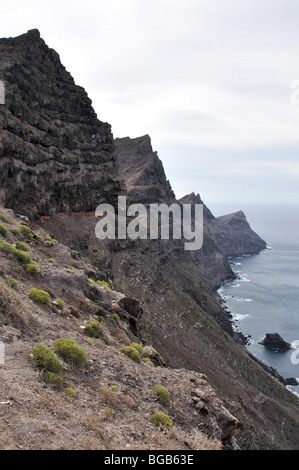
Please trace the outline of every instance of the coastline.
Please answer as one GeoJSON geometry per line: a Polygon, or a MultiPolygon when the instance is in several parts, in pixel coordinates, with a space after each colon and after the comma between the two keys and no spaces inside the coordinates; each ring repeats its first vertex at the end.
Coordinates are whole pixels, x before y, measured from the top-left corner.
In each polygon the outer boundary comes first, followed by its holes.
{"type": "MultiPolygon", "coordinates": [[[[263,360],[248,349],[252,341],[251,334],[245,334],[245,332],[239,329],[240,327],[240,322],[241,318],[238,318],[236,314],[232,313],[229,301],[233,297],[234,301],[247,302],[253,302],[252,298],[244,298],[236,296],[230,296],[225,291],[226,287],[238,287],[241,285],[239,284],[232,285],[235,281],[246,282],[251,282],[242,271],[237,271],[233,268],[236,267],[243,266],[239,260],[246,258],[252,258],[258,256],[261,252],[254,254],[245,254],[236,257],[232,256],[227,257],[230,264],[235,275],[233,278],[224,280],[217,289],[217,293],[221,298],[221,302],[224,309],[230,318],[232,328],[236,335],[236,339],[239,344],[241,342],[248,355],[265,370],[277,379],[291,392],[297,396],[299,396],[299,377],[285,377],[279,373],[279,371],[269,363],[263,360]],[[297,382],[297,385],[291,382],[297,382]]],[[[272,250],[272,246],[267,243],[266,249],[261,251],[272,250]]]]}

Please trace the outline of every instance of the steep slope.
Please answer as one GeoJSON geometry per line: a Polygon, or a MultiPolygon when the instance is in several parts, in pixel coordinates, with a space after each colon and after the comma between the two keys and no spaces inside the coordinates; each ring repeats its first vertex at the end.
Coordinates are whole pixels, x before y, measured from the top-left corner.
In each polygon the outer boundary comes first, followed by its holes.
{"type": "MultiPolygon", "coordinates": [[[[55,171],[61,162],[51,158],[51,147],[41,154],[45,160],[43,179],[38,179],[40,175],[39,157],[44,145],[30,141],[28,146],[27,119],[31,119],[30,110],[35,102],[25,93],[29,110],[17,118],[17,108],[1,107],[3,145],[0,160],[4,174],[1,184],[6,205],[21,213],[33,212],[32,238],[20,240],[20,221],[11,214],[14,224],[3,222],[2,243],[1,260],[4,271],[1,311],[2,337],[7,343],[9,366],[4,371],[6,377],[1,399],[10,408],[0,408],[8,427],[6,436],[6,446],[77,448],[120,448],[128,442],[132,447],[153,448],[159,440],[158,448],[172,446],[187,447],[202,424],[209,437],[215,434],[228,448],[255,449],[298,449],[299,429],[298,399],[276,378],[249,355],[244,347],[237,342],[228,317],[215,293],[215,286],[226,272],[214,269],[214,279],[208,277],[202,252],[187,256],[180,240],[116,240],[100,241],[95,236],[96,218],[93,211],[101,201],[112,202],[120,187],[116,156],[96,140],[101,151],[95,155],[90,151],[90,126],[81,136],[83,141],[78,144],[78,126],[73,133],[71,122],[77,123],[94,113],[89,103],[83,115],[81,105],[73,109],[73,121],[63,113],[71,105],[69,84],[62,73],[55,83],[64,98],[56,115],[66,119],[65,139],[70,144],[56,147],[59,155],[71,157],[58,178],[55,171]],[[56,339],[68,335],[87,349],[90,356],[83,374],[64,363],[63,375],[66,385],[77,390],[76,401],[64,401],[64,391],[58,396],[44,384],[43,375],[35,372],[27,352],[39,341],[53,349],[56,339]],[[170,433],[164,441],[147,420],[158,403],[148,395],[156,381],[168,386],[176,400],[169,411],[177,426],[179,439],[170,433]],[[154,358],[167,368],[158,369],[138,369],[118,349],[133,340],[139,342],[147,351],[155,349],[154,358]],[[86,338],[85,321],[96,316],[105,309],[111,313],[103,322],[103,341],[96,342],[96,349],[86,338]],[[99,392],[99,385],[108,388],[116,383],[122,392],[115,399],[115,422],[109,426],[110,411],[101,422],[104,405],[109,405],[99,392]],[[50,291],[50,304],[40,307],[27,298],[30,286],[50,291]],[[33,262],[28,272],[24,265],[24,255],[16,254],[14,245],[18,241],[27,242],[33,262]],[[135,396],[136,410],[125,413],[122,394],[135,396]],[[85,155],[78,167],[72,145],[81,147],[79,156],[85,155]],[[109,282],[114,289],[110,290],[97,284],[96,280],[109,282]],[[61,297],[67,308],[61,314],[57,297],[61,297]],[[7,127],[7,120],[18,124],[12,133],[7,127]],[[12,277],[19,282],[17,292],[12,291],[12,277]],[[69,174],[73,175],[73,186],[69,190],[69,174]],[[84,154],[85,132],[89,150],[84,154]],[[123,323],[114,325],[115,313],[123,323]],[[91,182],[86,175],[87,170],[91,172],[91,182]],[[20,194],[23,190],[23,212],[20,194]],[[30,199],[30,190],[37,200],[30,199]],[[90,159],[96,157],[91,167],[90,159]]],[[[3,70],[11,102],[19,102],[20,86],[13,84],[15,75],[18,84],[25,83],[30,74],[30,88],[40,89],[39,76],[35,64],[48,64],[49,76],[61,68],[60,62],[46,59],[45,46],[36,31],[20,38],[1,41],[1,52],[6,64],[3,70]],[[7,75],[10,63],[22,62],[18,74],[7,75]],[[33,58],[25,67],[30,51],[33,58]],[[19,55],[17,62],[14,56],[16,49],[19,55]]],[[[145,166],[145,181],[141,172],[132,184],[133,191],[139,186],[137,196],[152,201],[156,196],[141,186],[160,185],[157,195],[171,194],[170,185],[166,188],[157,157],[149,155],[150,165],[145,166]]],[[[211,245],[207,251],[220,255],[219,268],[226,258],[207,232],[211,245]]],[[[44,72],[46,93],[51,102],[51,88],[44,72]]],[[[38,105],[40,119],[45,114],[49,121],[48,109],[38,105]]],[[[46,129],[43,139],[52,139],[50,129],[46,129]]],[[[93,118],[87,120],[102,128],[102,124],[93,118]]],[[[83,94],[75,86],[74,93],[83,94]]]]}
{"type": "Polygon", "coordinates": [[[0,124],[0,195],[5,205],[32,217],[68,210],[75,211],[91,211],[103,200],[113,201],[122,189],[117,177],[117,167],[113,156],[114,146],[110,125],[99,121],[91,105],[91,101],[83,88],[76,86],[73,79],[61,63],[58,54],[47,46],[36,29],[19,37],[0,40],[0,76],[5,85],[5,105],[1,105],[0,124]]]}

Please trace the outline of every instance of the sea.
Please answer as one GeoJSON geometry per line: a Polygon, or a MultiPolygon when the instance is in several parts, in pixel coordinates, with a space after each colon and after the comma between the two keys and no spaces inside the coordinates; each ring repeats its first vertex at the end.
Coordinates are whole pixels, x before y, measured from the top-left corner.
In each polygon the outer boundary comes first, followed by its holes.
{"type": "MultiPolygon", "coordinates": [[[[248,337],[249,343],[246,347],[253,354],[267,364],[276,369],[283,378],[295,377],[299,382],[299,204],[279,205],[242,205],[237,208],[234,204],[220,205],[210,205],[210,209],[215,216],[222,215],[240,210],[244,212],[251,227],[267,244],[267,249],[256,255],[249,255],[245,253],[241,256],[229,258],[232,269],[236,274],[237,278],[222,285],[219,289],[219,293],[232,317],[234,330],[241,332],[248,337]],[[283,352],[269,349],[259,343],[269,333],[277,333],[293,346],[290,350],[283,352]]],[[[299,397],[299,386],[291,386],[286,387],[299,397]]]]}

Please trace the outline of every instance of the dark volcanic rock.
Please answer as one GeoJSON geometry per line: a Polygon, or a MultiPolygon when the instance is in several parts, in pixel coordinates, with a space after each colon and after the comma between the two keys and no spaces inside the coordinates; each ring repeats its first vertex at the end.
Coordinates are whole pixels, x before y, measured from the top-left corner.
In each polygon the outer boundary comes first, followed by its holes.
{"type": "Polygon", "coordinates": [[[261,344],[268,348],[277,350],[282,351],[286,351],[290,349],[291,348],[291,344],[283,340],[281,336],[277,333],[267,333],[266,336],[259,344],[261,344]]]}
{"type": "Polygon", "coordinates": [[[49,215],[56,212],[69,210],[77,212],[82,211],[94,211],[99,203],[105,201],[112,202],[123,189],[117,177],[117,165],[113,154],[114,146],[110,125],[99,121],[91,105],[91,101],[83,88],[76,85],[73,79],[61,63],[58,54],[47,46],[36,29],[18,37],[0,40],[0,78],[5,84],[6,94],[5,105],[0,106],[0,195],[6,206],[34,218],[40,215],[49,215]]]}
{"type": "MultiPolygon", "coordinates": [[[[205,230],[209,235],[222,253],[226,256],[239,256],[245,254],[257,254],[266,248],[266,242],[259,237],[251,228],[243,211],[239,211],[234,213],[222,216],[216,218],[204,204],[204,224],[205,230]]],[[[179,202],[184,203],[196,204],[203,203],[199,195],[192,193],[181,198],[179,202]]]]}
{"type": "Polygon", "coordinates": [[[150,137],[146,135],[133,139],[128,137],[115,139],[116,152],[119,166],[119,176],[125,181],[127,188],[129,198],[134,203],[150,204],[151,203],[170,203],[175,202],[175,196],[167,179],[164,170],[163,165],[156,152],[153,151],[150,137]]]}

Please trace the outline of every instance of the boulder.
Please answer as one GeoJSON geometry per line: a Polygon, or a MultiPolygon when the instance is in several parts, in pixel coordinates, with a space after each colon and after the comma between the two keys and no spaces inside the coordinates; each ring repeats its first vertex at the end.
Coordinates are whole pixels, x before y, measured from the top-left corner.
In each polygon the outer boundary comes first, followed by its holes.
{"type": "Polygon", "coordinates": [[[266,336],[259,344],[261,344],[268,348],[273,349],[280,351],[286,351],[290,349],[291,348],[291,344],[287,342],[277,333],[267,333],[266,336]]]}

